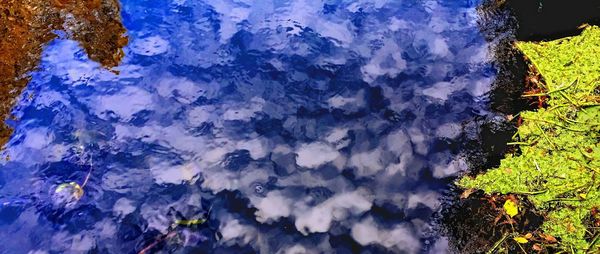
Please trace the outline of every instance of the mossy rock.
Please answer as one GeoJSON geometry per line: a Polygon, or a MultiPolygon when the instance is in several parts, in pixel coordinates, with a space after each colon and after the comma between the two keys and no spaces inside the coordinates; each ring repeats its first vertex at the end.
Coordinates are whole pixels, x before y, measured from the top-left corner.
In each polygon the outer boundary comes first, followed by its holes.
{"type": "Polygon", "coordinates": [[[589,250],[599,251],[600,244],[596,243],[594,237],[586,237],[586,230],[596,234],[600,230],[591,230],[585,225],[590,219],[592,209],[600,208],[600,106],[600,28],[592,26],[586,28],[581,35],[548,42],[535,43],[527,42],[519,42],[515,45],[520,49],[543,78],[545,82],[539,84],[541,93],[529,96],[545,96],[548,108],[520,113],[522,120],[515,138],[520,147],[521,155],[509,155],[501,161],[500,166],[476,177],[464,177],[457,182],[460,187],[480,189],[489,194],[519,194],[529,199],[537,209],[547,215],[542,229],[545,233],[560,238],[559,248],[582,253],[589,250]]]}

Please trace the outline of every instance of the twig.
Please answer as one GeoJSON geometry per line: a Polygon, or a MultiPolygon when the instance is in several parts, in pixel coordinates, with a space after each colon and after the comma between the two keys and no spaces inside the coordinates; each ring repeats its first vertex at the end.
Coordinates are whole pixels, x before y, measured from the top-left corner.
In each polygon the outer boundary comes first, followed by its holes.
{"type": "Polygon", "coordinates": [[[600,106],[600,103],[585,103],[580,106],[582,107],[591,107],[600,106]]]}
{"type": "Polygon", "coordinates": [[[163,241],[172,238],[174,235],[175,237],[176,232],[173,230],[164,235],[162,235],[149,245],[147,246],[139,252],[137,253],[140,254],[145,254],[157,245],[163,241]]]}
{"type": "Polygon", "coordinates": [[[531,146],[531,143],[525,142],[510,142],[506,144],[509,145],[518,145],[531,146]]]}
{"type": "Polygon", "coordinates": [[[494,253],[495,249],[497,249],[506,239],[509,235],[507,232],[500,240],[495,243],[491,249],[487,252],[486,253],[486,254],[490,254],[494,253]]]}
{"type": "Polygon", "coordinates": [[[93,156],[94,155],[90,154],[90,168],[85,178],[83,184],[82,182],[81,188],[85,187],[87,184],[90,178],[93,168],[93,156]]]}
{"type": "Polygon", "coordinates": [[[520,243],[517,243],[517,244],[523,253],[527,254],[527,253],[523,247],[522,247],[520,243]]]}
{"type": "Polygon", "coordinates": [[[540,172],[542,171],[539,166],[539,165],[536,160],[534,160],[534,164],[537,170],[540,172]]]}
{"type": "Polygon", "coordinates": [[[548,202],[564,202],[569,201],[576,202],[580,202],[583,200],[579,199],[566,199],[568,198],[560,199],[562,198],[559,198],[555,199],[547,201],[548,202]]]}
{"type": "Polygon", "coordinates": [[[551,94],[551,93],[560,92],[564,91],[565,90],[573,85],[577,83],[578,79],[576,79],[568,85],[556,89],[551,91],[549,91],[545,93],[532,94],[522,95],[522,97],[532,97],[547,96],[551,94]]]}
{"type": "MultiPolygon", "coordinates": [[[[579,106],[576,102],[571,99],[564,91],[560,91],[560,94],[568,101],[574,106],[578,108],[579,106]]],[[[583,108],[582,110],[584,110],[583,108]]]]}
{"type": "Polygon", "coordinates": [[[529,191],[517,192],[510,192],[512,193],[520,195],[537,195],[542,194],[547,192],[549,190],[545,189],[547,190],[535,191],[527,192],[529,191]]]}
{"type": "Polygon", "coordinates": [[[553,124],[560,127],[573,131],[580,132],[586,132],[586,130],[573,129],[573,128],[563,125],[554,121],[542,119],[536,118],[527,118],[525,119],[531,120],[544,122],[548,123],[553,124]]]}
{"type": "MultiPolygon", "coordinates": [[[[206,219],[194,219],[190,220],[175,220],[175,222],[169,227],[169,231],[165,234],[160,236],[153,242],[141,250],[138,254],[145,254],[157,245],[163,241],[167,240],[173,237],[177,234],[177,229],[181,227],[189,227],[203,224],[208,220],[206,219]]],[[[209,216],[211,211],[213,206],[212,207],[212,203],[207,213],[207,219],[209,216]]]]}
{"type": "Polygon", "coordinates": [[[557,150],[557,147],[556,146],[546,134],[544,130],[541,128],[539,124],[535,123],[536,127],[540,130],[543,136],[554,149],[557,150]]]}

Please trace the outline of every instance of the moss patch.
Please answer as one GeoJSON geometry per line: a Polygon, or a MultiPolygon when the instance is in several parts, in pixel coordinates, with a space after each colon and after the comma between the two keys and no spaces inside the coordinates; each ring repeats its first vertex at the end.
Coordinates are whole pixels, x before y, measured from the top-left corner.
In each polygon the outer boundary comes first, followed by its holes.
{"type": "MultiPolygon", "coordinates": [[[[600,207],[600,61],[600,27],[589,27],[578,36],[542,43],[519,42],[515,45],[522,51],[536,70],[542,75],[544,82],[538,82],[540,93],[525,95],[534,97],[541,96],[547,98],[547,108],[521,113],[522,122],[515,137],[515,144],[519,145],[521,153],[517,155],[509,155],[502,161],[500,166],[476,177],[464,177],[457,182],[460,187],[484,190],[488,194],[518,194],[530,200],[538,210],[542,211],[546,216],[542,229],[545,233],[559,238],[559,248],[581,252],[588,250],[599,250],[597,242],[598,231],[588,225],[592,217],[592,211],[600,207]]],[[[528,232],[514,232],[521,234],[528,232]]]]}

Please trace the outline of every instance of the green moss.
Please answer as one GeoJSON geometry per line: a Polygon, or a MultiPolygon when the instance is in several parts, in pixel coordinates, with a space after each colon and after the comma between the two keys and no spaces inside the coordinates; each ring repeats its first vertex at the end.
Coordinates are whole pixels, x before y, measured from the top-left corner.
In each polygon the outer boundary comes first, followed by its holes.
{"type": "Polygon", "coordinates": [[[466,177],[459,180],[458,185],[464,188],[483,189],[486,193],[519,194],[525,196],[541,211],[547,214],[542,230],[560,239],[560,247],[568,250],[573,249],[582,252],[591,248],[591,242],[585,240],[586,229],[585,222],[589,217],[593,207],[600,207],[600,95],[600,27],[588,27],[581,35],[549,42],[538,43],[520,42],[516,45],[525,55],[544,78],[546,84],[540,84],[543,95],[547,96],[548,108],[520,113],[523,120],[515,137],[520,142],[521,155],[509,155],[502,161],[500,166],[474,178],[466,177]]]}

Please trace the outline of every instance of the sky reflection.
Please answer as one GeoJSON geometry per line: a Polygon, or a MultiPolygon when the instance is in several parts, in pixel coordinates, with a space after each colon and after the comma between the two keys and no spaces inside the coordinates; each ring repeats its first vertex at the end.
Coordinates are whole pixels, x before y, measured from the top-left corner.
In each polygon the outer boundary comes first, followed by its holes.
{"type": "Polygon", "coordinates": [[[14,112],[20,119],[6,151],[11,160],[3,162],[0,174],[0,243],[3,253],[99,252],[104,253],[134,253],[168,230],[177,216],[194,217],[211,210],[209,222],[200,229],[179,230],[177,240],[167,241],[160,247],[178,252],[345,253],[352,251],[411,253],[444,253],[448,242],[437,233],[432,218],[450,179],[466,167],[459,141],[465,123],[486,113],[486,94],[494,77],[485,41],[477,29],[476,1],[233,1],[151,1],[123,0],[123,19],[131,40],[118,76],[88,59],[76,41],[58,39],[45,49],[42,63],[14,112]],[[59,183],[82,180],[92,164],[93,173],[85,195],[74,208],[54,209],[49,195],[59,183]]]}

